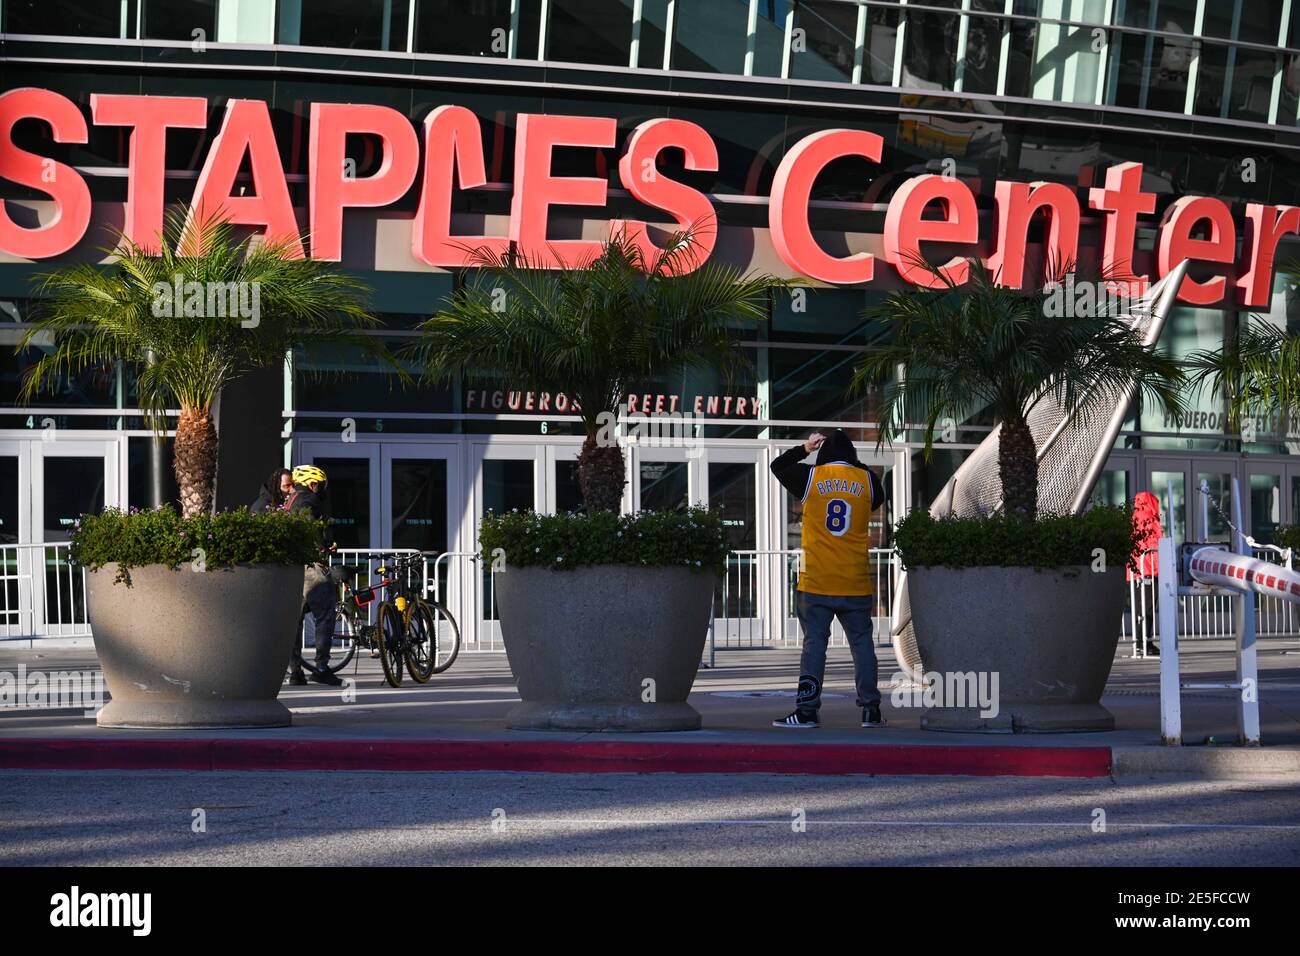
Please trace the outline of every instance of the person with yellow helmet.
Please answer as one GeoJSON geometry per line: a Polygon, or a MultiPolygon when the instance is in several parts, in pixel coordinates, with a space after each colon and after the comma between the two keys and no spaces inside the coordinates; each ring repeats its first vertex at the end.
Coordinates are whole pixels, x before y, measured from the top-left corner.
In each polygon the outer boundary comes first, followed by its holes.
{"type": "MultiPolygon", "coordinates": [[[[324,561],[307,566],[304,579],[304,599],[300,627],[307,625],[307,637],[314,642],[316,664],[311,681],[336,687],[344,682],[327,668],[336,620],[336,584],[324,561]]],[[[314,518],[328,521],[328,513],[322,498],[328,478],[322,468],[312,464],[296,466],[292,472],[293,486],[282,507],[293,514],[305,512],[314,518]]],[[[299,686],[307,684],[301,652],[301,643],[295,639],[290,666],[289,684],[299,686]]]]}
{"type": "Polygon", "coordinates": [[[841,428],[825,434],[818,432],[772,461],[771,471],[786,490],[802,501],[801,557],[795,605],[803,634],[800,677],[796,693],[796,708],[790,715],[773,721],[774,726],[785,728],[818,728],[822,689],[831,625],[837,617],[844,628],[854,663],[857,705],[862,708],[862,727],[882,727],[877,661],[872,640],[873,606],[869,532],[870,513],[881,506],[886,498],[881,480],[858,459],[852,441],[841,428]],[[815,452],[815,465],[803,460],[815,452]]]}

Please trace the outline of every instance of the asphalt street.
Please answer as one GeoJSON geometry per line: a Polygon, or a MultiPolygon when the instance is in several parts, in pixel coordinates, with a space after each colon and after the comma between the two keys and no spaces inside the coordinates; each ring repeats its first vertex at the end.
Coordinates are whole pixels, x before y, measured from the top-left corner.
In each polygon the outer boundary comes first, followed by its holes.
{"type": "Polygon", "coordinates": [[[858,865],[1271,866],[1300,864],[1300,788],[1292,781],[1071,780],[1058,778],[819,777],[772,775],[405,773],[312,773],[48,772],[0,771],[0,865],[360,865],[377,864],[744,865],[847,864],[858,865]]]}

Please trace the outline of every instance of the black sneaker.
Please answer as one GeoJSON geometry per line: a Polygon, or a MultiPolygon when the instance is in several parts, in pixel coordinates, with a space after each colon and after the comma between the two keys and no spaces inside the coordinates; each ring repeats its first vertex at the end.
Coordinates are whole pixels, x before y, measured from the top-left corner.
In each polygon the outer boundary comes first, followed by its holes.
{"type": "Polygon", "coordinates": [[[816,712],[795,710],[790,715],[772,722],[773,726],[787,728],[816,728],[820,726],[816,712]]]}
{"type": "Polygon", "coordinates": [[[301,672],[297,672],[290,675],[286,683],[292,686],[306,686],[308,682],[305,674],[301,672]]]}
{"type": "Polygon", "coordinates": [[[1159,657],[1160,653],[1158,645],[1152,642],[1148,641],[1145,646],[1145,655],[1149,657],[1159,657]]]}
{"type": "Polygon", "coordinates": [[[879,703],[872,703],[863,708],[862,719],[862,727],[874,728],[884,726],[887,722],[881,715],[879,703]]]}
{"type": "Polygon", "coordinates": [[[332,686],[340,686],[345,682],[327,668],[324,668],[312,676],[311,681],[317,683],[332,686]]]}

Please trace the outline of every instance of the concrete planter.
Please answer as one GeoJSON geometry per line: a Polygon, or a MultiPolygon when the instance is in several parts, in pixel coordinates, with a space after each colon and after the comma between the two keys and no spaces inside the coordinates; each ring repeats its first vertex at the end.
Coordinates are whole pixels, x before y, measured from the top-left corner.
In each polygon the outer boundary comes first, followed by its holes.
{"type": "Polygon", "coordinates": [[[173,571],[159,565],[131,569],[132,587],[114,583],[116,564],[87,574],[89,616],[96,648],[112,699],[97,716],[99,726],[162,728],[287,726],[291,721],[290,711],[276,700],[296,635],[302,601],[303,567],[264,564],[198,573],[184,565],[173,571]]]}
{"type": "Polygon", "coordinates": [[[698,730],[701,715],[685,701],[695,679],[707,634],[715,574],[684,569],[601,566],[564,571],[514,567],[496,577],[496,592],[503,642],[523,703],[509,714],[508,726],[514,729],[646,731],[698,730]],[[653,700],[644,700],[652,686],[653,700]]]}
{"type": "MultiPolygon", "coordinates": [[[[925,673],[943,675],[946,687],[956,689],[963,683],[954,676],[973,673],[990,688],[997,673],[997,716],[982,715],[980,706],[951,706],[962,702],[949,693],[939,706],[926,708],[920,726],[933,730],[1000,732],[1068,732],[1113,730],[1114,718],[1099,702],[1114,659],[1124,606],[1125,576],[1122,566],[1098,573],[1084,566],[1043,570],[1009,567],[950,568],[934,567],[909,569],[908,577],[916,638],[925,673]]],[[[964,704],[973,703],[968,692],[964,704]]]]}

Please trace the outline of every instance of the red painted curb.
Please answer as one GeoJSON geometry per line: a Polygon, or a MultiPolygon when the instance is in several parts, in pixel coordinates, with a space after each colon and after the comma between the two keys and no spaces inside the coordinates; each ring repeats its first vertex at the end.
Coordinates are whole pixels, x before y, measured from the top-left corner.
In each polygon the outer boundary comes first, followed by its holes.
{"type": "Polygon", "coordinates": [[[490,741],[299,740],[283,741],[250,738],[105,740],[77,739],[0,741],[0,769],[114,770],[329,771],[499,771],[581,773],[623,772],[732,773],[1105,777],[1111,775],[1110,747],[966,746],[891,744],[853,745],[838,744],[778,745],[716,743],[490,741]]]}

